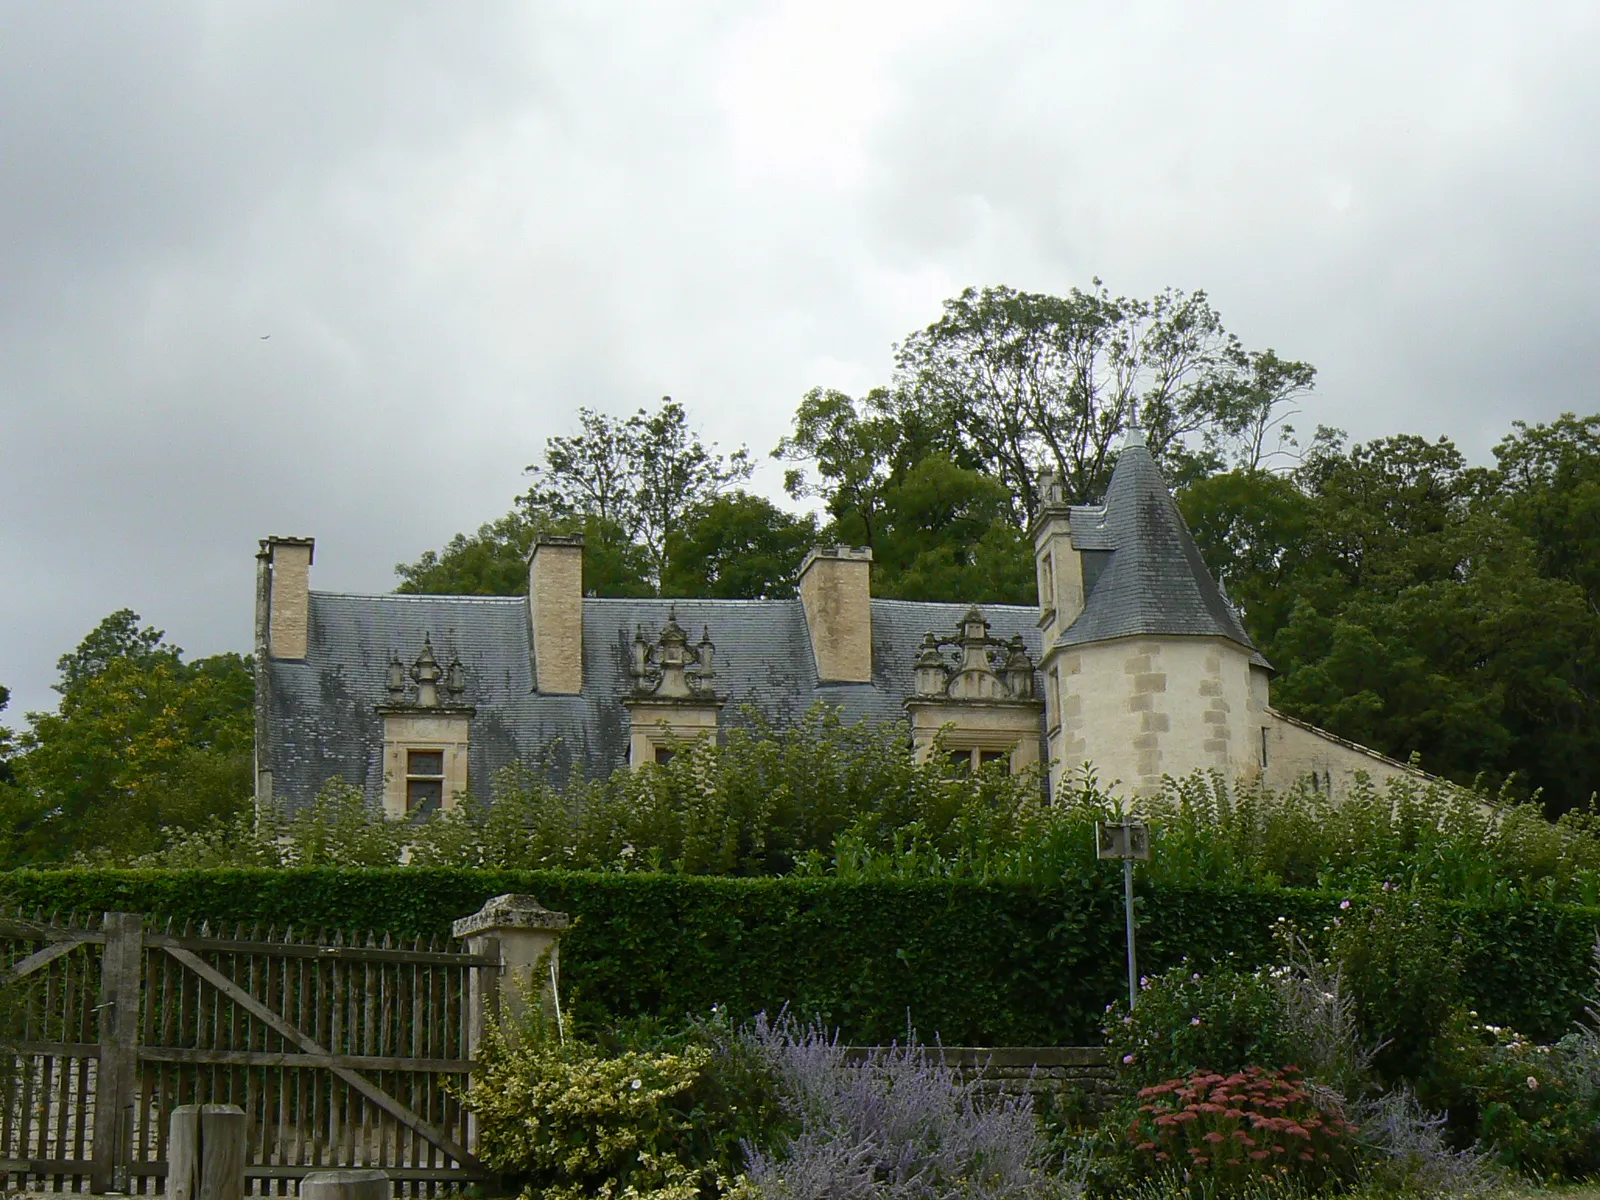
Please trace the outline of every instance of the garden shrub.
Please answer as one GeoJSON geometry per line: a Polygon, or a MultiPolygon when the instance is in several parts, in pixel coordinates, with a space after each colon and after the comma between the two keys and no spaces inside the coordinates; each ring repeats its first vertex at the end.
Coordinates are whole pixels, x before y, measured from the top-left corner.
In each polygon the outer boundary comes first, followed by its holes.
{"type": "Polygon", "coordinates": [[[1128,1137],[1153,1171],[1172,1166],[1192,1179],[1210,1182],[1219,1196],[1260,1183],[1291,1181],[1317,1186],[1352,1173],[1354,1126],[1346,1120],[1337,1096],[1308,1087],[1293,1068],[1278,1070],[1250,1067],[1228,1074],[1209,1072],[1169,1080],[1140,1090],[1138,1114],[1128,1128],[1128,1137]]]}
{"type": "Polygon", "coordinates": [[[1327,931],[1327,956],[1351,987],[1363,1040],[1376,1048],[1372,1066],[1382,1081],[1392,1084],[1424,1075],[1430,1067],[1446,1020],[1461,998],[1462,940],[1442,922],[1434,909],[1419,896],[1380,892],[1379,897],[1342,901],[1327,931]]]}
{"type": "Polygon", "coordinates": [[[1359,1128],[1357,1140],[1362,1153],[1362,1173],[1381,1194],[1448,1198],[1452,1200],[1484,1200],[1503,1191],[1505,1175],[1490,1156],[1475,1145],[1457,1149],[1448,1142],[1446,1115],[1426,1112],[1410,1087],[1402,1084],[1388,1092],[1357,1101],[1353,1113],[1359,1128]]]}
{"type": "Polygon", "coordinates": [[[765,1072],[752,1073],[738,1042],[723,1025],[700,1026],[663,1039],[671,1045],[650,1044],[655,1039],[635,1037],[627,1048],[607,1050],[585,1041],[557,1038],[537,1016],[513,1027],[492,1027],[464,1100],[480,1122],[480,1157],[532,1200],[577,1200],[581,1197],[628,1197],[637,1200],[694,1200],[721,1195],[735,1187],[746,1141],[768,1137],[764,1121],[778,1114],[764,1095],[773,1091],[765,1072]]]}
{"type": "Polygon", "coordinates": [[[1130,1013],[1122,1000],[1108,1007],[1103,1033],[1106,1047],[1120,1067],[1119,1075],[1135,1087],[1198,1072],[1232,1072],[1247,1066],[1275,1065],[1288,1061],[1290,1048],[1286,1037],[1284,1004],[1278,992],[1261,973],[1247,973],[1227,966],[1204,973],[1183,965],[1142,980],[1137,1005],[1130,1013]]]}
{"type": "Polygon", "coordinates": [[[1554,1044],[1538,1044],[1510,1028],[1486,1023],[1470,1012],[1457,1012],[1447,1031],[1431,1084],[1433,1095],[1449,1107],[1453,1125],[1493,1152],[1499,1162],[1525,1175],[1543,1179],[1580,1179],[1592,1176],[1600,1167],[1600,1097],[1594,1086],[1594,1047],[1582,1033],[1571,1034],[1554,1044]]]}
{"type": "Polygon", "coordinates": [[[872,1197],[876,1200],[1022,1200],[1070,1191],[1070,1185],[1043,1165],[1044,1143],[1028,1095],[985,1094],[977,1078],[963,1078],[913,1038],[854,1063],[837,1039],[785,1019],[771,1024],[762,1016],[746,1033],[773,1071],[797,1130],[772,1149],[749,1148],[749,1189],[763,1200],[832,1200],[849,1197],[872,1197]]]}

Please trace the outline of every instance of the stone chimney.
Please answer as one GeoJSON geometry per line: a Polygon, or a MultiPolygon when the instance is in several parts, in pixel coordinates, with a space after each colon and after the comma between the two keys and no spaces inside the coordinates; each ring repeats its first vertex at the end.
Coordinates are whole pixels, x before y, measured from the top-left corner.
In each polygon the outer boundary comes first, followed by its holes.
{"type": "Polygon", "coordinates": [[[536,535],[529,557],[528,613],[531,632],[534,687],[540,694],[579,695],[583,681],[583,534],[565,535],[541,533],[536,535]]]}
{"type": "Polygon", "coordinates": [[[872,641],[870,575],[872,556],[870,548],[834,546],[816,547],[809,551],[801,565],[798,584],[820,682],[861,683],[872,681],[872,641]]]}
{"type": "Polygon", "coordinates": [[[309,615],[309,571],[313,560],[314,539],[309,537],[272,537],[260,540],[257,629],[265,634],[265,649],[270,658],[303,660],[307,655],[309,615]]]}
{"type": "Polygon", "coordinates": [[[1085,603],[1082,555],[1072,540],[1071,509],[1065,498],[1060,478],[1054,471],[1046,469],[1039,476],[1040,508],[1030,531],[1035,547],[1040,613],[1039,621],[1047,647],[1082,613],[1085,603]]]}

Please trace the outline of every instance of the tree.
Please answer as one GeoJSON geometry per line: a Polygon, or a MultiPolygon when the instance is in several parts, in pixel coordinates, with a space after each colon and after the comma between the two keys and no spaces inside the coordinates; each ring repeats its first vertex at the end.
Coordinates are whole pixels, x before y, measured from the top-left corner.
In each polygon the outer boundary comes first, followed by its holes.
{"type": "Polygon", "coordinates": [[[1525,788],[1540,788],[1553,812],[1584,803],[1600,784],[1600,726],[1594,697],[1600,673],[1600,619],[1582,584],[1582,547],[1584,481],[1600,461],[1600,447],[1588,448],[1577,421],[1560,430],[1522,431],[1502,445],[1502,472],[1472,467],[1450,440],[1401,435],[1347,447],[1324,435],[1303,465],[1286,476],[1243,470],[1214,475],[1185,489],[1179,500],[1207,563],[1226,583],[1259,647],[1281,672],[1272,687],[1273,702],[1290,713],[1399,758],[1418,752],[1425,769],[1468,783],[1483,774],[1494,785],[1516,773],[1525,788]]]}
{"type": "Polygon", "coordinates": [[[534,536],[541,531],[566,534],[580,532],[585,535],[583,583],[586,593],[603,596],[643,596],[655,593],[648,579],[649,566],[642,548],[628,541],[617,528],[598,515],[558,517],[534,508],[525,495],[505,517],[480,527],[475,535],[457,534],[442,551],[426,551],[415,563],[395,565],[402,582],[395,591],[410,594],[519,595],[527,593],[527,558],[534,536]]]}
{"type": "Polygon", "coordinates": [[[800,466],[788,471],[785,482],[794,497],[822,497],[830,518],[824,539],[869,547],[874,553],[874,594],[905,599],[1030,603],[1035,594],[1032,548],[1013,520],[1012,498],[999,479],[974,467],[954,430],[928,410],[897,402],[893,394],[880,388],[858,401],[839,391],[815,389],[800,402],[793,433],[782,440],[773,455],[795,463],[814,463],[820,478],[814,483],[800,466]]]}
{"type": "MultiPolygon", "coordinates": [[[[0,788],[14,781],[14,771],[8,760],[15,749],[15,734],[8,728],[0,725],[0,788]]],[[[7,687],[0,685],[0,712],[3,712],[10,702],[10,693],[7,687]]]]}
{"type": "Polygon", "coordinates": [[[1038,511],[1036,469],[1045,462],[1060,473],[1070,500],[1088,504],[1102,495],[1121,436],[1130,425],[1144,428],[1151,451],[1177,476],[1196,474],[1220,465],[1230,448],[1245,465],[1260,466],[1274,439],[1292,439],[1281,410],[1313,386],[1314,368],[1279,358],[1273,351],[1249,352],[1225,329],[1205,294],[1166,289],[1148,301],[1112,296],[1097,278],[1089,292],[1073,289],[1064,297],[1027,293],[1006,287],[970,288],[945,304],[941,319],[908,337],[897,352],[896,404],[939,414],[935,419],[956,432],[971,465],[995,473],[1012,497],[1013,522],[1024,529],[1038,511]]]}
{"type": "Polygon", "coordinates": [[[32,727],[17,738],[20,752],[11,761],[16,777],[2,811],[11,862],[59,861],[113,846],[124,852],[157,847],[169,829],[192,829],[250,806],[252,790],[253,676],[250,660],[230,653],[184,663],[180,649],[167,643],[159,630],[140,626],[138,614],[121,609],[101,622],[72,653],[60,659],[59,712],[28,714],[32,727]]]}
{"type": "Polygon", "coordinates": [[[527,505],[559,516],[596,517],[645,550],[652,584],[659,585],[667,569],[667,540],[682,527],[688,513],[749,476],[753,469],[747,450],[741,447],[725,459],[689,429],[684,408],[665,396],[654,414],[642,408],[630,418],[618,419],[584,408],[579,409],[580,435],[547,438],[544,462],[527,468],[536,481],[525,499],[527,505]]]}
{"type": "Polygon", "coordinates": [[[1579,419],[1569,412],[1549,425],[1513,422],[1513,431],[1494,448],[1501,479],[1501,512],[1537,545],[1540,573],[1569,580],[1582,588],[1591,606],[1600,612],[1600,414],[1579,419]]]}
{"type": "Polygon", "coordinates": [[[681,529],[668,539],[668,564],[661,593],[668,596],[734,598],[781,598],[794,596],[798,569],[807,550],[818,541],[815,517],[787,514],[763,498],[739,491],[706,501],[688,514],[681,529]]]}

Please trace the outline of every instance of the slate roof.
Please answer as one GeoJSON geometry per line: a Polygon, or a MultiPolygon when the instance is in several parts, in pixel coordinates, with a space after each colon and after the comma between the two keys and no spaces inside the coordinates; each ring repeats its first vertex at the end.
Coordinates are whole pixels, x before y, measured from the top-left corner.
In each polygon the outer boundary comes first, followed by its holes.
{"type": "MultiPolygon", "coordinates": [[[[674,604],[679,621],[696,640],[705,626],[717,647],[715,690],[729,699],[721,717],[724,729],[747,723],[747,704],[781,725],[795,720],[819,699],[837,705],[846,719],[904,720],[903,704],[913,685],[913,663],[924,632],[953,633],[968,605],[873,599],[873,681],[869,684],[819,684],[800,600],[681,600],[585,598],[583,695],[555,696],[534,694],[524,597],[357,595],[313,591],[310,596],[308,653],[305,661],[272,660],[267,665],[269,737],[264,764],[274,772],[274,793],[291,805],[303,803],[333,776],[349,780],[379,803],[382,790],[382,723],[374,707],[385,701],[385,671],[391,652],[410,663],[427,633],[441,664],[459,656],[468,673],[463,703],[476,707],[469,732],[471,777],[479,788],[501,768],[518,761],[546,768],[555,778],[603,776],[626,761],[629,715],[620,702],[630,689],[629,648],[637,626],[654,639],[674,604]]],[[[1036,608],[990,605],[983,608],[993,636],[1006,639],[1019,632],[1035,661],[1042,653],[1036,608]]]]}
{"type": "Polygon", "coordinates": [[[1122,450],[1107,489],[1104,505],[1098,508],[1073,507],[1070,517],[1074,545],[1084,550],[1086,608],[1060,636],[1057,645],[1080,645],[1122,637],[1145,635],[1223,637],[1252,651],[1252,661],[1270,666],[1254,647],[1237,614],[1208,571],[1161,472],[1145,446],[1131,443],[1122,450]]]}
{"type": "MultiPolygon", "coordinates": [[[[471,778],[481,790],[499,769],[518,761],[544,769],[557,779],[603,776],[626,762],[630,719],[621,701],[630,689],[630,645],[637,627],[653,640],[673,608],[693,641],[706,626],[717,648],[715,690],[727,698],[722,728],[748,723],[747,705],[777,724],[789,724],[820,699],[836,705],[846,719],[902,720],[923,633],[955,631],[967,605],[872,599],[873,679],[867,684],[820,684],[800,600],[687,600],[586,598],[583,603],[583,695],[545,696],[534,691],[525,598],[310,593],[308,654],[304,661],[270,660],[265,673],[268,736],[263,765],[273,772],[275,794],[290,804],[303,804],[333,776],[358,785],[375,804],[382,794],[382,723],[375,707],[386,701],[385,673],[392,652],[409,664],[428,635],[441,665],[459,657],[467,672],[465,703],[476,707],[469,732],[471,778]]],[[[1251,651],[1253,661],[1266,665],[1208,571],[1149,450],[1133,443],[1122,450],[1102,506],[1074,506],[1069,513],[1075,546],[1083,553],[1086,608],[1058,639],[1062,646],[1140,635],[1223,637],[1251,651]]],[[[984,605],[992,635],[1003,640],[1019,634],[1035,663],[1043,654],[1035,607],[984,605]]]]}

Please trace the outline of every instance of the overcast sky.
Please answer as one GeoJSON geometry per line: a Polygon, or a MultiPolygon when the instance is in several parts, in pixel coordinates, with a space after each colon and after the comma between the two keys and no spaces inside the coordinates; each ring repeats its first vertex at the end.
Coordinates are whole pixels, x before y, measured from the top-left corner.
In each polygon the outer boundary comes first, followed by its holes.
{"type": "MultiPolygon", "coordinates": [[[[387,591],[395,564],[506,511],[548,434],[568,432],[579,404],[622,414],[670,393],[723,445],[770,451],[807,387],[864,388],[887,379],[892,345],[969,283],[1060,292],[1100,275],[1115,294],[1203,288],[1244,343],[1315,363],[1321,375],[1308,417],[1353,434],[1448,433],[1481,458],[1513,420],[1593,411],[1600,301],[1600,7],[1592,3],[930,3],[346,3],[5,3],[0,12],[0,678],[16,695],[7,719],[53,704],[54,661],[112,609],[131,606],[193,654],[249,649],[256,539],[271,532],[317,537],[314,587],[387,591]]],[[[779,472],[765,468],[757,484],[776,496],[779,472]]]]}

